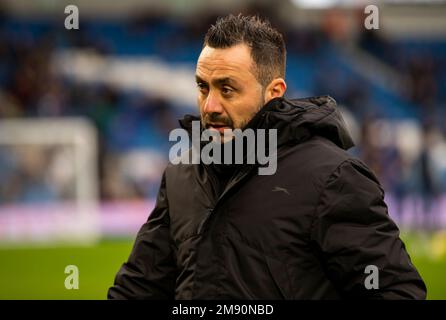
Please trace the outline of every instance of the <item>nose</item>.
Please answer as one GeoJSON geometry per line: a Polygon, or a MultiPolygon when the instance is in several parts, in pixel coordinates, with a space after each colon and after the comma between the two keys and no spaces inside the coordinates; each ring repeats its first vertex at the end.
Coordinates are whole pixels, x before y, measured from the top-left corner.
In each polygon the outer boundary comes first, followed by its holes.
{"type": "Polygon", "coordinates": [[[215,93],[209,92],[209,93],[206,99],[203,111],[205,112],[203,113],[216,113],[220,114],[223,113],[223,108],[218,97],[215,93]]]}

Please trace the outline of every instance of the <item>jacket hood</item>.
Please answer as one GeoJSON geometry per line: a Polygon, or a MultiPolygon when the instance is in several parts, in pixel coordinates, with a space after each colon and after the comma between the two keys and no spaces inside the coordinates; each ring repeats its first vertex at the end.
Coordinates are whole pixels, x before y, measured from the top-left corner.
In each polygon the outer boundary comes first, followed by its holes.
{"type": "Polygon", "coordinates": [[[288,142],[295,140],[300,140],[308,134],[321,136],[331,141],[343,149],[347,150],[355,145],[353,141],[335,101],[331,96],[318,96],[298,99],[277,98],[273,99],[261,109],[265,115],[261,116],[262,112],[257,115],[265,118],[265,126],[270,129],[274,128],[278,129],[279,137],[279,145],[288,142]]]}
{"type": "MultiPolygon", "coordinates": [[[[298,99],[289,99],[282,97],[275,98],[271,100],[250,120],[245,128],[260,129],[278,129],[278,145],[297,143],[314,135],[321,136],[331,141],[341,148],[347,150],[355,145],[350,135],[340,112],[337,108],[336,102],[331,96],[318,96],[298,99]]],[[[191,121],[201,119],[195,116],[187,115],[180,122],[181,126],[187,130],[191,130],[191,121]]]]}

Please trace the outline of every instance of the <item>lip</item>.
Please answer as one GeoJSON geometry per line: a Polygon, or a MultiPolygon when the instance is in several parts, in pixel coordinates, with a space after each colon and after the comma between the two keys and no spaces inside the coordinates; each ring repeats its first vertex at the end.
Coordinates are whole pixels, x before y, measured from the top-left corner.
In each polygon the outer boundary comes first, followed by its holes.
{"type": "Polygon", "coordinates": [[[221,127],[225,126],[228,127],[228,125],[224,123],[208,123],[207,126],[209,127],[213,126],[211,127],[221,127]]]}
{"type": "Polygon", "coordinates": [[[230,129],[232,128],[225,124],[223,124],[212,123],[207,125],[208,129],[219,131],[222,135],[223,134],[225,129],[230,129]]]}

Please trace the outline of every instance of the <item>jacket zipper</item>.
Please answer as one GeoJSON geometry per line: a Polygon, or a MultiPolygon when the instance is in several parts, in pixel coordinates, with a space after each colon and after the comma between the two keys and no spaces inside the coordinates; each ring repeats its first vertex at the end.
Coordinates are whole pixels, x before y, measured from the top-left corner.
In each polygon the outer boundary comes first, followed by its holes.
{"type": "MultiPolygon", "coordinates": [[[[201,221],[197,231],[198,235],[201,235],[204,227],[207,222],[210,218],[213,213],[216,209],[219,204],[229,191],[231,190],[243,180],[250,172],[255,166],[253,165],[247,169],[243,170],[243,169],[239,172],[237,173],[235,178],[230,180],[228,184],[225,188],[221,195],[218,197],[212,208],[209,208],[206,212],[205,216],[202,221],[201,221]]],[[[214,178],[213,173],[211,173],[209,169],[205,169],[210,177],[212,175],[212,179],[214,182],[214,178]]]]}
{"type": "MultiPolygon", "coordinates": [[[[208,209],[204,218],[200,223],[200,224],[197,232],[199,236],[202,233],[204,225],[205,225],[218,205],[222,200],[226,194],[245,178],[249,174],[252,169],[256,167],[255,165],[248,165],[248,169],[242,169],[236,174],[234,179],[230,179],[228,183],[223,192],[219,196],[213,206],[213,208],[208,209]],[[239,177],[236,176],[239,175],[239,177]]],[[[215,177],[213,173],[205,166],[204,167],[210,177],[211,177],[212,183],[214,183],[214,188],[216,183],[215,181],[215,177]]],[[[264,120],[262,120],[268,122],[265,118],[268,116],[268,112],[265,112],[260,115],[264,120]]]]}

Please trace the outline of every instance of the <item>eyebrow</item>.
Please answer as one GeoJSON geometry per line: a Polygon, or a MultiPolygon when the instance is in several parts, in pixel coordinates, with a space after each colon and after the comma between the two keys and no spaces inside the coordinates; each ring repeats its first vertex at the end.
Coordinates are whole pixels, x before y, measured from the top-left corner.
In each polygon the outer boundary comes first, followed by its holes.
{"type": "MultiPolygon", "coordinates": [[[[231,85],[235,85],[236,83],[237,82],[229,77],[221,77],[223,78],[219,78],[212,80],[212,83],[217,86],[220,85],[224,85],[228,84],[231,85]]],[[[195,78],[197,83],[201,83],[208,84],[208,82],[203,80],[200,76],[196,75],[195,74],[195,78]]]]}

